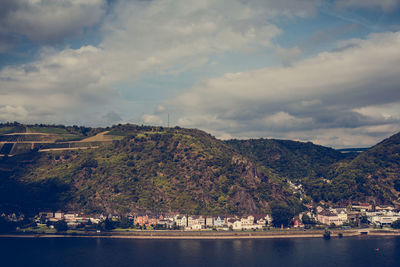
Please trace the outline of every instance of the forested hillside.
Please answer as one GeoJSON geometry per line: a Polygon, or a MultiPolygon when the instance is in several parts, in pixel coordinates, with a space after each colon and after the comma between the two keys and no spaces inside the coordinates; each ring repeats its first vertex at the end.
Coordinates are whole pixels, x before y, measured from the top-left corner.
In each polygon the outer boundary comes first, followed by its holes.
{"type": "Polygon", "coordinates": [[[95,149],[75,151],[56,151],[37,153],[33,152],[4,159],[1,164],[4,177],[2,183],[3,192],[1,202],[4,206],[16,203],[21,207],[53,208],[64,208],[97,212],[113,212],[124,213],[149,210],[154,212],[177,211],[192,213],[204,213],[225,214],[266,212],[271,201],[294,204],[300,209],[299,204],[286,187],[281,178],[267,167],[258,167],[250,160],[225,143],[201,131],[176,128],[144,127],[129,125],[120,125],[110,129],[110,134],[125,135],[124,139],[95,149]],[[25,195],[18,194],[18,190],[26,190],[25,195]],[[12,195],[8,193],[16,191],[12,195]]]}
{"type": "Polygon", "coordinates": [[[170,128],[130,125],[117,125],[105,128],[93,128],[37,125],[3,124],[0,128],[0,137],[7,139],[0,146],[12,146],[13,155],[5,155],[0,158],[0,210],[7,211],[19,210],[26,213],[49,209],[79,210],[89,213],[116,213],[121,214],[140,211],[155,212],[176,211],[193,214],[243,214],[268,212],[271,205],[278,204],[293,207],[295,211],[300,211],[303,203],[325,201],[336,202],[364,201],[378,203],[396,203],[400,188],[399,170],[400,152],[400,133],[359,154],[343,154],[333,149],[308,143],[285,140],[263,139],[221,141],[202,131],[194,129],[170,128]],[[27,132],[31,135],[45,134],[40,140],[32,141],[28,138],[10,141],[11,136],[22,136],[27,132]],[[24,144],[26,150],[16,149],[24,144]]]}

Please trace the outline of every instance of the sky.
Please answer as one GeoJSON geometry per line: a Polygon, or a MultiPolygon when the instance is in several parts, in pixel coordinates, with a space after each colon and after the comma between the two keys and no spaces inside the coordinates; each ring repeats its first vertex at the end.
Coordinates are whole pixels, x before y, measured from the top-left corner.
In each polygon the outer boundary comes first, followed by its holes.
{"type": "Polygon", "coordinates": [[[169,126],[176,126],[202,129],[221,139],[274,138],[307,141],[337,148],[371,146],[385,138],[400,131],[400,0],[135,0],[0,0],[0,122],[42,123],[95,126],[107,126],[122,123],[169,126]]]}

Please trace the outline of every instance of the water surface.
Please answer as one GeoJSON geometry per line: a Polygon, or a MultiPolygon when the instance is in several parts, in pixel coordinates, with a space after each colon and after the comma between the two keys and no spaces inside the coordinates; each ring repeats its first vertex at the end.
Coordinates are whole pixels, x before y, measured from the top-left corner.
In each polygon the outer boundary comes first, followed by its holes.
{"type": "Polygon", "coordinates": [[[317,238],[234,240],[148,240],[87,238],[70,237],[68,238],[0,238],[0,254],[1,266],[105,266],[257,266],[353,266],[400,266],[400,237],[372,237],[348,238],[325,240],[317,238]]]}

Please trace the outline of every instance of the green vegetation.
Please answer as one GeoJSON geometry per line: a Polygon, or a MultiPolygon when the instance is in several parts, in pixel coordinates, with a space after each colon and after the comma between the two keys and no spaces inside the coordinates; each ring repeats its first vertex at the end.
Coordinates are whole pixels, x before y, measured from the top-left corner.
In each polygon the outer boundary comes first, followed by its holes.
{"type": "Polygon", "coordinates": [[[57,232],[66,232],[68,230],[68,226],[65,220],[59,220],[61,221],[57,221],[54,225],[54,229],[55,228],[57,232]]]}
{"type": "Polygon", "coordinates": [[[304,214],[302,218],[302,223],[307,226],[311,226],[316,224],[316,221],[308,216],[307,214],[304,214]]]}
{"type": "Polygon", "coordinates": [[[323,236],[324,239],[327,240],[331,239],[331,232],[327,230],[325,230],[323,236]]]}
{"type": "Polygon", "coordinates": [[[396,229],[400,229],[400,220],[395,220],[397,221],[393,222],[391,226],[392,226],[392,228],[396,229]]]}
{"type": "Polygon", "coordinates": [[[272,222],[275,227],[282,227],[280,226],[287,227],[291,222],[291,221],[295,214],[297,214],[296,210],[292,207],[290,207],[281,203],[278,203],[274,202],[272,203],[271,204],[271,213],[273,218],[273,222],[272,222]]]}
{"type": "Polygon", "coordinates": [[[332,149],[307,143],[282,140],[265,139],[251,140],[232,140],[227,142],[240,150],[242,154],[253,159],[260,165],[269,167],[281,176],[286,178],[296,185],[301,184],[304,188],[306,195],[316,202],[323,200],[328,202],[355,201],[373,201],[378,204],[388,204],[398,199],[400,187],[400,180],[398,175],[400,171],[400,132],[373,147],[359,154],[349,153],[344,154],[332,149]]]}
{"type": "Polygon", "coordinates": [[[56,151],[37,153],[32,152],[3,159],[0,163],[4,168],[4,178],[0,186],[0,191],[5,191],[0,197],[5,208],[17,208],[26,210],[57,209],[78,209],[89,213],[102,212],[123,214],[135,211],[151,211],[155,212],[178,211],[193,214],[232,214],[268,212],[270,199],[284,202],[292,200],[290,191],[282,187],[279,177],[267,168],[259,168],[251,161],[243,156],[230,146],[201,131],[176,128],[169,128],[126,125],[120,125],[107,130],[119,133],[124,132],[128,133],[124,139],[115,141],[111,144],[100,145],[98,149],[74,151],[56,151]]]}
{"type": "Polygon", "coordinates": [[[332,149],[307,143],[270,139],[221,141],[202,131],[194,129],[170,128],[126,124],[103,128],[91,128],[72,126],[1,124],[0,129],[8,131],[44,132],[64,138],[68,135],[83,138],[106,132],[119,140],[104,142],[99,141],[71,143],[39,143],[34,145],[35,150],[30,150],[27,144],[18,143],[12,148],[16,156],[0,158],[0,210],[8,212],[18,211],[32,213],[42,210],[78,210],[88,213],[110,213],[125,214],[142,211],[161,212],[174,211],[191,214],[227,214],[274,213],[277,226],[289,224],[294,215],[303,210],[302,203],[325,201],[335,202],[353,200],[361,201],[374,200],[378,204],[396,201],[400,188],[399,169],[400,155],[400,133],[355,156],[348,156],[332,149]],[[70,148],[76,146],[99,147],[95,149],[41,152],[37,149],[60,148],[70,148]]]}

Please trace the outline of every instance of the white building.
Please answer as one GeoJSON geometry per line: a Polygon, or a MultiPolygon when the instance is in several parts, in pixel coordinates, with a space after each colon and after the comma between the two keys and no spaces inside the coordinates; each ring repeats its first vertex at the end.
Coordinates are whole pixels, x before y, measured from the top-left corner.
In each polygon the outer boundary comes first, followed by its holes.
{"type": "Polygon", "coordinates": [[[386,225],[390,225],[394,222],[400,219],[400,213],[398,213],[390,211],[386,212],[387,211],[383,211],[379,212],[367,212],[366,214],[369,221],[374,224],[379,225],[385,226],[386,225]]]}
{"type": "Polygon", "coordinates": [[[178,215],[174,217],[174,220],[177,226],[180,227],[186,227],[187,225],[187,218],[186,216],[182,216],[178,215]]]}
{"type": "Polygon", "coordinates": [[[59,211],[54,213],[54,218],[60,220],[64,218],[64,213],[59,211]]]}
{"type": "Polygon", "coordinates": [[[336,214],[330,211],[326,210],[319,212],[316,219],[323,224],[327,225],[336,224],[334,225],[339,226],[343,225],[344,221],[336,214]]]}
{"type": "Polygon", "coordinates": [[[214,222],[213,223],[215,227],[223,227],[225,224],[225,219],[223,217],[219,216],[214,220],[214,222]]]}
{"type": "Polygon", "coordinates": [[[242,224],[241,220],[235,218],[231,218],[227,220],[228,227],[232,227],[233,230],[242,230],[242,224]]]}

